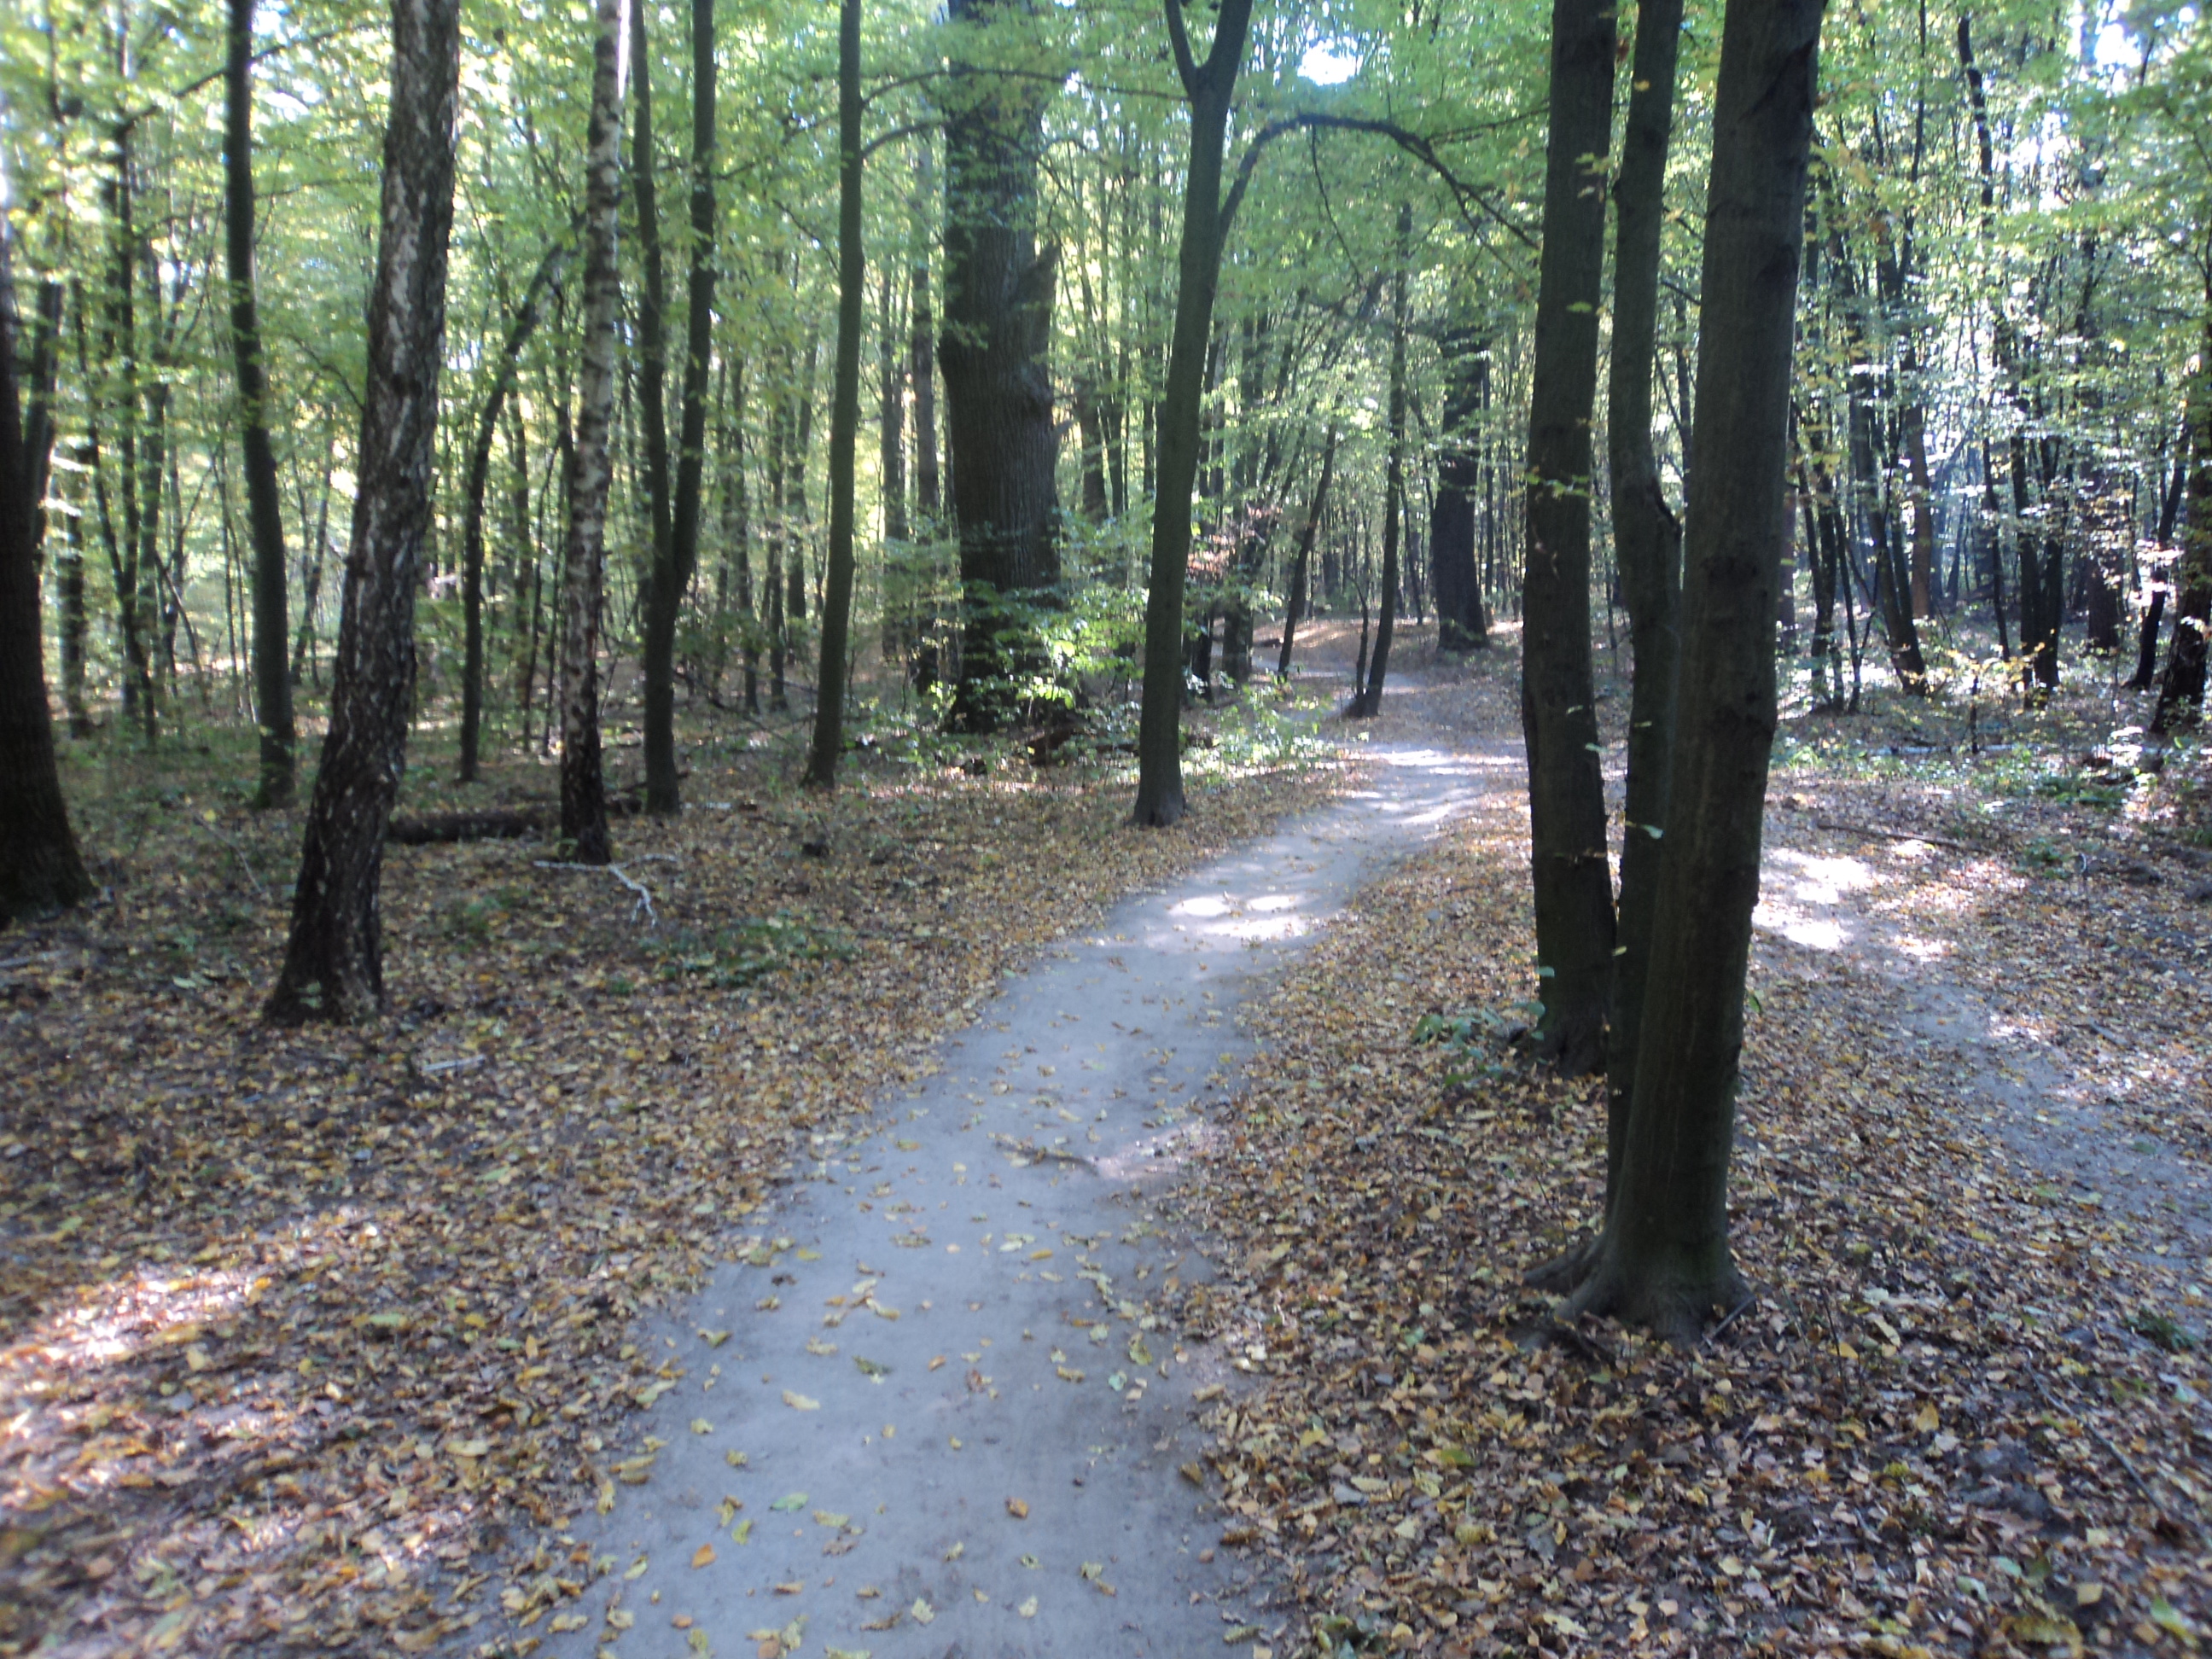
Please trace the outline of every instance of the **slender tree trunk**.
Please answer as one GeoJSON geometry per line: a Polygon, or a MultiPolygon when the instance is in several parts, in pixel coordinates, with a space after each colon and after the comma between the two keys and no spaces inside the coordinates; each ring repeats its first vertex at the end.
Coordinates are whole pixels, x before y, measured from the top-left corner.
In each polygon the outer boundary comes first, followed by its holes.
{"type": "Polygon", "coordinates": [[[1742,1293],[1729,1246],[1727,1197],[1742,1037],[1745,983],[1759,877],[1769,756],[1777,720],[1774,629],[1783,523],[1791,349],[1822,0],[1729,0],[1723,36],[1706,215],[1695,427],[1698,467],[1690,474],[1680,664],[1667,854],[1660,874],[1642,1040],[1620,1171],[1595,1267],[1563,1311],[1611,1313],[1688,1342],[1742,1293]]]}
{"type": "Polygon", "coordinates": [[[1652,442],[1653,384],[1665,181],[1683,0],[1642,0],[1638,12],[1630,100],[1620,175],[1614,187],[1617,234],[1607,410],[1608,459],[1616,559],[1629,626],[1632,661],[1614,996],[1607,1050],[1608,1189],[1617,1172],[1634,1080],[1668,798],[1668,763],[1673,741],[1682,532],[1664,495],[1652,442]]]}
{"type": "Polygon", "coordinates": [[[350,548],[346,562],[329,726],[311,799],[285,962],[265,1012],[275,1020],[369,1018],[384,999],[379,899],[384,836],[404,769],[415,661],[413,614],[422,548],[429,528],[453,195],[459,33],[458,0],[392,0],[393,53],[383,176],[378,266],[368,312],[367,376],[350,548]]]}
{"type": "Polygon", "coordinates": [[[909,361],[915,409],[914,454],[916,510],[922,534],[933,536],[942,507],[936,413],[934,352],[935,330],[927,238],[921,228],[928,202],[934,197],[929,144],[920,144],[916,158],[915,234],[909,278],[911,318],[909,361]]]}
{"type": "Polygon", "coordinates": [[[229,0],[225,80],[226,242],[232,343],[239,393],[240,439],[252,564],[252,652],[260,774],[253,804],[264,808],[287,805],[294,793],[295,732],[291,702],[286,564],[276,460],[269,426],[269,397],[258,322],[254,268],[255,208],[251,129],[251,58],[255,0],[229,0]]]}
{"type": "Polygon", "coordinates": [[[2152,726],[2154,732],[2164,733],[2199,719],[2207,684],[2208,634],[2212,632],[2212,282],[2208,282],[2203,343],[2198,370],[2189,384],[2188,416],[2192,435],[2188,453],[2187,506],[2181,556],[2174,573],[2176,623],[2152,726]]]}
{"type": "MultiPolygon", "coordinates": [[[[1036,247],[1042,116],[1051,94],[1048,83],[1000,77],[956,63],[946,121],[944,326],[939,341],[965,623],[952,720],[960,730],[990,731],[1018,714],[1013,689],[1043,666],[1025,611],[1052,600],[1060,581],[1055,472],[1057,441],[1048,361],[1057,265],[1056,250],[1036,247]]],[[[974,27],[1011,12],[1019,0],[949,0],[948,17],[974,27]]]]}
{"type": "Polygon", "coordinates": [[[1615,928],[1590,649],[1590,495],[1593,465],[1592,422],[1605,237],[1605,193],[1615,50],[1615,13],[1607,0],[1553,0],[1547,156],[1529,434],[1526,514],[1529,542],[1524,584],[1522,714],[1529,772],[1533,884],[1541,1005],[1539,1050],[1573,1076],[1601,1063],[1612,986],[1615,928]]]}
{"type": "Polygon", "coordinates": [[[1397,258],[1392,275],[1392,320],[1389,398],[1382,591],[1373,653],[1350,713],[1363,719],[1379,715],[1394,636],[1401,571],[1401,543],[1405,512],[1404,457],[1407,415],[1406,341],[1407,317],[1407,263],[1410,257],[1411,204],[1401,203],[1397,216],[1397,258]]]}
{"type": "Polygon", "coordinates": [[[39,463],[25,437],[17,380],[16,307],[9,262],[13,236],[4,219],[0,219],[0,776],[7,780],[0,793],[0,926],[81,902],[95,890],[77,849],[61,787],[44,667],[37,508],[39,463]]]}
{"type": "Polygon", "coordinates": [[[601,747],[598,657],[604,606],[605,521],[611,481],[611,428],[615,395],[620,295],[617,240],[619,212],[622,93],[617,64],[625,0],[597,0],[592,102],[586,156],[586,252],[578,416],[568,477],[568,520],[564,560],[565,613],[562,711],[561,830],[576,862],[603,865],[611,861],[601,747]]]}
{"type": "Polygon", "coordinates": [[[485,501],[493,450],[502,412],[518,377],[521,355],[543,313],[544,295],[558,284],[560,270],[570,252],[566,234],[544,256],[502,343],[470,447],[465,486],[465,504],[463,543],[464,659],[462,711],[458,777],[463,784],[477,781],[486,679],[483,628],[485,543],[485,501]]]}
{"type": "Polygon", "coordinates": [[[1229,108],[1249,30],[1253,0],[1221,0],[1210,51],[1202,64],[1194,61],[1178,0],[1164,1],[1178,72],[1191,108],[1191,137],[1178,254],[1178,284],[1167,383],[1160,407],[1157,486],[1153,509],[1139,745],[1139,780],[1132,817],[1140,827],[1167,827],[1181,820],[1186,810],[1181,767],[1179,722],[1182,694],[1183,594],[1191,536],[1191,511],[1199,459],[1202,389],[1224,240],[1236,204],[1222,200],[1221,173],[1229,108]]]}
{"type": "Polygon", "coordinates": [[[1296,632],[1308,606],[1311,557],[1332,481],[1339,432],[1333,420],[1327,428],[1319,479],[1301,526],[1293,562],[1277,673],[1286,677],[1291,670],[1296,632]]]}
{"type": "MultiPolygon", "coordinates": [[[[668,540],[657,543],[647,594],[643,659],[645,801],[647,811],[662,814],[678,811],[681,799],[673,729],[673,666],[676,628],[697,565],[702,513],[704,453],[716,278],[715,223],[716,70],[714,0],[691,0],[692,122],[689,210],[690,244],[687,287],[686,337],[674,502],[668,540]]],[[[641,136],[649,125],[642,75],[639,81],[641,136]]],[[[641,224],[647,190],[641,161],[641,224]]],[[[657,269],[658,257],[648,258],[648,271],[657,269]]]]}
{"type": "Polygon", "coordinates": [[[860,89],[860,0],[841,0],[839,43],[839,306],[833,380],[829,485],[830,493],[828,563],[822,622],[815,726],[805,781],[823,790],[834,787],[842,734],[854,564],[856,453],[859,420],[859,362],[866,282],[862,227],[862,105],[860,89]]]}
{"type": "Polygon", "coordinates": [[[885,667],[903,659],[911,648],[912,553],[907,511],[904,451],[905,402],[903,343],[899,335],[895,276],[886,268],[880,282],[878,337],[879,493],[882,508],[883,568],[878,644],[885,667]]]}

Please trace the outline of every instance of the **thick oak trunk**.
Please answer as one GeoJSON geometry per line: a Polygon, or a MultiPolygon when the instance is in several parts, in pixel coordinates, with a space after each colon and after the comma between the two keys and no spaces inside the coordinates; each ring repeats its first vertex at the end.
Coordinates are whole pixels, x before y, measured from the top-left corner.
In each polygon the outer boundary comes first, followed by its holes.
{"type": "MultiPolygon", "coordinates": [[[[1041,125],[1049,83],[1002,76],[956,64],[946,119],[944,322],[937,353],[944,385],[953,521],[957,531],[965,623],[953,721],[963,730],[990,731],[1016,714],[1021,684],[1043,670],[1028,611],[1053,600],[1060,580],[1055,473],[1057,447],[1048,360],[1057,252],[1036,246],[1041,125]]],[[[951,0],[947,15],[957,24],[982,28],[1020,0],[951,0]]]]}
{"type": "Polygon", "coordinates": [[[454,167],[453,130],[459,69],[459,0],[394,0],[392,90],[384,149],[379,259],[368,312],[367,369],[355,504],[326,736],[310,803],[285,962],[265,1011],[275,1020],[368,1018],[383,1006],[380,898],[382,843],[404,770],[414,672],[414,605],[430,516],[454,167]]]}

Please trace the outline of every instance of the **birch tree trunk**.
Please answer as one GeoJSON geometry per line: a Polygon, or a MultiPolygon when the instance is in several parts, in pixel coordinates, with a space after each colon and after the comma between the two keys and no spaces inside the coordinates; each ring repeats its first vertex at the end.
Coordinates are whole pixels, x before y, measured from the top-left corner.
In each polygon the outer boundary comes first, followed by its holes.
{"type": "Polygon", "coordinates": [[[562,709],[561,831],[576,862],[603,865],[612,861],[601,751],[597,657],[603,608],[605,520],[611,482],[611,425],[614,404],[620,300],[617,239],[619,209],[622,98],[617,57],[623,27],[624,0],[597,0],[592,104],[587,141],[583,320],[579,380],[579,409],[568,477],[568,520],[564,556],[565,614],[562,709]]]}
{"type": "Polygon", "coordinates": [[[285,960],[264,1012],[271,1020],[362,1020],[380,1012],[384,1000],[379,899],[384,836],[404,771],[415,664],[413,623],[422,547],[429,528],[454,171],[454,121],[459,70],[459,0],[392,0],[393,57],[383,167],[378,267],[368,313],[367,375],[350,543],[344,574],[328,731],[311,799],[285,960]]]}

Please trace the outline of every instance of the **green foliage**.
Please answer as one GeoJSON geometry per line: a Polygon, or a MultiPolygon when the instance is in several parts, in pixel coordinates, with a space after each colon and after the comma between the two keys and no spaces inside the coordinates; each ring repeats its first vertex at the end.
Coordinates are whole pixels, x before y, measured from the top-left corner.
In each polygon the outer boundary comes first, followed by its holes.
{"type": "Polygon", "coordinates": [[[817,925],[780,911],[765,917],[749,919],[715,929],[678,928],[652,939],[647,947],[655,960],[655,973],[662,979],[696,978],[714,989],[740,989],[752,987],[782,971],[828,961],[848,962],[857,953],[854,941],[844,930],[817,925]]]}

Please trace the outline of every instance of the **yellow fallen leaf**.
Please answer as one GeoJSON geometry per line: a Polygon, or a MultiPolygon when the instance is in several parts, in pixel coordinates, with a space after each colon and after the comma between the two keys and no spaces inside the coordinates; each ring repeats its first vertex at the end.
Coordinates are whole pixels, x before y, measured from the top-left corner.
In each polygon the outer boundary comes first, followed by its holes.
{"type": "Polygon", "coordinates": [[[921,1624],[926,1625],[933,1621],[937,1614],[926,1598],[918,1597],[908,1608],[909,1615],[921,1624]]]}
{"type": "Polygon", "coordinates": [[[811,1412],[819,1409],[819,1402],[812,1398],[786,1389],[782,1394],[782,1401],[788,1407],[797,1410],[811,1412]]]}
{"type": "Polygon", "coordinates": [[[1913,1426],[1918,1433],[1934,1433],[1940,1425],[1940,1413],[1933,1401],[1923,1403],[1913,1419],[1913,1426]]]}
{"type": "Polygon", "coordinates": [[[1036,1616],[1038,1607],[1038,1598],[1033,1595],[1027,1598],[1018,1605],[1017,1610],[1019,1617],[1025,1619],[1030,1619],[1036,1616]]]}
{"type": "Polygon", "coordinates": [[[1017,1519],[1026,1519],[1030,1512],[1029,1506],[1024,1500],[1016,1498],[1011,1498],[1006,1500],[1006,1506],[1008,1514],[1017,1519]]]}
{"type": "Polygon", "coordinates": [[[690,1425],[690,1431],[696,1435],[707,1435],[713,1433],[713,1425],[705,1419],[693,1419],[690,1425]]]}
{"type": "Polygon", "coordinates": [[[700,1546],[692,1557],[690,1565],[694,1570],[702,1568],[716,1559],[716,1551],[711,1543],[706,1543],[700,1546]]]}

